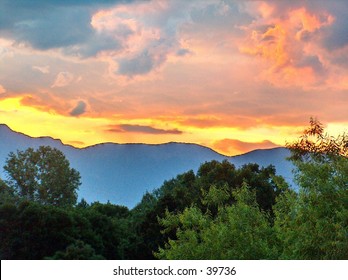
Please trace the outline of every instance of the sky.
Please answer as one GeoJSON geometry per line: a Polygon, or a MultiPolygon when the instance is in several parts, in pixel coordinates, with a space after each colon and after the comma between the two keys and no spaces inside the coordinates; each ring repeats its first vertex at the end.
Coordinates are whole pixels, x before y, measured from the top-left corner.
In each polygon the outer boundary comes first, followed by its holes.
{"type": "Polygon", "coordinates": [[[14,130],[33,136],[49,136],[60,139],[66,144],[82,147],[104,142],[156,144],[170,142],[195,143],[206,146],[226,155],[234,155],[256,149],[283,146],[297,138],[308,124],[310,117],[318,118],[333,135],[346,132],[348,124],[348,6],[345,0],[286,0],[282,1],[228,0],[177,0],[173,1],[155,0],[0,0],[0,122],[14,130]]]}

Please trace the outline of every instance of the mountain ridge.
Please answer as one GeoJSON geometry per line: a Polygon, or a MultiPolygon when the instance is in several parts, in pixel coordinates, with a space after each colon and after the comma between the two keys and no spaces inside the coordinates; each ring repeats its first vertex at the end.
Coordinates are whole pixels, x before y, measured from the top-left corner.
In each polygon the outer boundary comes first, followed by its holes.
{"type": "Polygon", "coordinates": [[[97,201],[104,202],[109,201],[113,203],[133,207],[140,201],[143,194],[161,186],[165,180],[169,180],[184,172],[191,170],[196,172],[201,164],[207,161],[216,160],[221,161],[225,159],[239,167],[245,164],[254,162],[262,166],[275,165],[278,174],[284,176],[288,182],[292,184],[291,163],[285,160],[290,154],[286,148],[260,149],[236,156],[227,156],[219,153],[208,147],[192,143],[169,142],[162,144],[153,144],[137,143],[121,144],[109,142],[92,145],[87,147],[79,148],[64,143],[59,139],[55,139],[49,136],[32,137],[20,132],[16,132],[7,126],[0,124],[0,176],[4,178],[4,173],[2,169],[9,152],[19,150],[23,150],[29,147],[36,148],[43,145],[47,145],[61,150],[66,156],[72,167],[80,172],[82,184],[79,190],[79,199],[84,198],[89,202],[97,201]]]}
{"type": "MultiPolygon", "coordinates": [[[[77,147],[73,145],[68,143],[64,143],[61,139],[52,137],[50,136],[31,136],[26,134],[22,132],[16,131],[10,128],[8,125],[0,123],[0,130],[2,126],[3,127],[14,133],[16,133],[29,138],[36,139],[49,139],[54,141],[58,141],[62,145],[71,147],[76,149],[81,150],[92,148],[101,145],[106,145],[110,144],[115,145],[136,145],[157,146],[173,144],[177,144],[190,145],[198,146],[203,148],[208,149],[222,156],[228,157],[232,157],[228,155],[226,155],[217,151],[212,148],[205,146],[201,144],[185,142],[179,142],[173,141],[155,144],[151,143],[145,143],[141,142],[133,143],[128,143],[107,142],[103,142],[90,145],[83,147],[77,147]]],[[[246,154],[250,152],[257,151],[255,150],[240,154],[241,155],[246,154]]],[[[236,155],[234,156],[238,156],[240,155],[236,155]]],[[[264,149],[267,150],[269,149],[264,149]]]]}

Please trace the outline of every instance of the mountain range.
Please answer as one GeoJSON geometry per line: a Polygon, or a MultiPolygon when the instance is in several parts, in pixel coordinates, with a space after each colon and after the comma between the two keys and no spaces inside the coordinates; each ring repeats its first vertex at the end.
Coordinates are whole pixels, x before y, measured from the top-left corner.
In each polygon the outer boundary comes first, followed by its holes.
{"type": "Polygon", "coordinates": [[[0,123],[0,178],[6,178],[2,168],[5,164],[6,158],[11,151],[24,150],[29,147],[36,148],[43,145],[54,147],[62,151],[70,162],[71,166],[80,172],[82,183],[78,192],[79,199],[83,198],[88,202],[100,201],[123,205],[132,208],[139,202],[146,191],[150,191],[161,186],[165,180],[169,180],[177,175],[190,170],[197,171],[200,165],[207,161],[216,160],[221,161],[226,159],[238,167],[248,163],[256,163],[262,166],[275,165],[278,175],[282,175],[293,186],[292,164],[285,159],[290,155],[289,150],[283,147],[263,150],[256,150],[242,155],[229,157],[218,153],[209,148],[200,145],[174,142],[156,145],[148,144],[125,144],[105,143],[83,148],[76,148],[72,146],[63,144],[60,140],[49,137],[42,137],[34,138],[12,130],[7,126],[0,123]]]}

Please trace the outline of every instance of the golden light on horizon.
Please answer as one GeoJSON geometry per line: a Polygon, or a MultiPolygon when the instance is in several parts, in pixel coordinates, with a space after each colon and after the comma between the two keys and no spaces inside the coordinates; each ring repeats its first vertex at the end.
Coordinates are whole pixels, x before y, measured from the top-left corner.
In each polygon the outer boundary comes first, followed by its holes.
{"type": "MultiPolygon", "coordinates": [[[[106,142],[123,143],[145,143],[158,144],[170,142],[177,142],[198,143],[209,147],[221,153],[225,154],[233,151],[233,155],[246,151],[240,150],[230,151],[225,147],[215,145],[219,139],[230,138],[236,138],[250,142],[249,139],[257,145],[258,141],[262,142],[263,138],[259,137],[261,130],[241,131],[236,128],[211,128],[207,129],[178,126],[178,131],[186,131],[175,136],[171,135],[154,135],[143,133],[139,138],[139,133],[129,132],[122,132],[114,134],[107,131],[113,121],[106,119],[100,119],[84,117],[78,118],[46,112],[27,106],[21,104],[21,97],[0,100],[0,106],[2,109],[2,122],[7,124],[15,131],[21,132],[33,137],[48,136],[62,140],[63,143],[72,145],[76,147],[84,147],[106,142]]],[[[156,120],[144,119],[142,120],[135,120],[134,124],[141,123],[145,126],[155,124],[156,120]]],[[[274,142],[279,141],[278,145],[282,145],[282,139],[274,139],[274,142]]],[[[157,122],[158,129],[160,129],[161,122],[157,122]]],[[[263,133],[269,132],[266,130],[262,130],[263,133]]],[[[162,123],[162,129],[165,124],[162,123]]]]}

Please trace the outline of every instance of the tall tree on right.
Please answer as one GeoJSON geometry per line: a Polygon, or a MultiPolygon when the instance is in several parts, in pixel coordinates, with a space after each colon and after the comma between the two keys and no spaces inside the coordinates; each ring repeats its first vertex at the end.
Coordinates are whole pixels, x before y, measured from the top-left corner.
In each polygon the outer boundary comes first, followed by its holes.
{"type": "Polygon", "coordinates": [[[276,216],[275,225],[279,238],[282,242],[282,253],[281,258],[290,259],[348,259],[348,135],[344,133],[336,137],[331,136],[324,132],[324,127],[317,119],[311,118],[310,125],[296,142],[287,145],[292,153],[290,159],[295,167],[295,180],[299,188],[298,194],[287,192],[279,197],[275,209],[276,216]]]}

